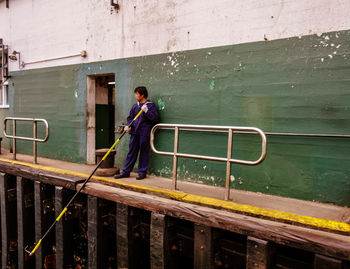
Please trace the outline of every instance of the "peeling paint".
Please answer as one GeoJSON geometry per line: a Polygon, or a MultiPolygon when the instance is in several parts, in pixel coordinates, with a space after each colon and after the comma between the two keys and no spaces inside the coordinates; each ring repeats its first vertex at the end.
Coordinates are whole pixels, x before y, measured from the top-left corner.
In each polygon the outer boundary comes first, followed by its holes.
{"type": "Polygon", "coordinates": [[[163,176],[161,175],[169,175],[172,173],[172,169],[170,169],[170,168],[166,166],[161,169],[160,169],[156,171],[160,174],[159,175],[163,176]]]}
{"type": "Polygon", "coordinates": [[[157,102],[157,106],[159,110],[164,110],[165,108],[165,103],[162,99],[158,99],[157,102]]]}
{"type": "Polygon", "coordinates": [[[214,90],[215,86],[215,80],[212,80],[209,87],[210,90],[214,90]]]}
{"type": "Polygon", "coordinates": [[[77,99],[79,96],[79,90],[77,87],[74,91],[74,97],[77,99]]]}
{"type": "MultiPolygon", "coordinates": [[[[64,159],[73,156],[75,162],[81,156],[83,162],[86,143],[85,130],[86,126],[85,111],[86,74],[116,73],[118,85],[116,95],[119,106],[116,111],[118,125],[126,117],[132,97],[131,87],[152,78],[150,93],[161,114],[161,122],[175,122],[201,124],[255,126],[267,131],[274,130],[309,132],[317,131],[348,132],[348,91],[347,69],[337,68],[348,66],[346,60],[349,50],[346,41],[350,33],[346,31],[337,41],[334,34],[328,43],[322,38],[323,43],[315,36],[270,41],[267,46],[262,42],[258,44],[245,44],[216,48],[211,48],[212,54],[207,60],[202,56],[207,53],[208,48],[197,51],[187,51],[169,55],[174,62],[173,66],[165,54],[133,58],[102,63],[103,70],[99,71],[99,64],[84,64],[77,84],[75,77],[75,70],[80,70],[79,66],[32,71],[14,76],[15,85],[13,113],[25,114],[34,112],[53,121],[52,136],[42,149],[42,154],[64,159]],[[55,97],[53,107],[57,106],[57,114],[53,115],[46,112],[33,97],[33,91],[38,97],[39,81],[44,81],[49,94],[55,97]],[[246,64],[249,68],[244,72],[232,72],[232,67],[240,65],[243,71],[246,64]],[[328,57],[340,44],[344,44],[331,61],[328,57]],[[57,144],[64,144],[68,141],[68,145],[56,153],[57,144]],[[331,102],[328,110],[320,110],[327,101],[331,102]],[[20,109],[20,98],[29,98],[30,102],[24,102],[20,109]],[[74,99],[76,85],[79,85],[78,99],[74,99]],[[145,71],[140,77],[137,63],[145,71]],[[208,86],[213,88],[217,92],[209,92],[208,86]],[[61,101],[68,102],[64,107],[60,106],[61,101]],[[175,58],[182,60],[177,67],[175,58]],[[174,75],[169,81],[170,72],[174,75]],[[315,44],[321,49],[314,49],[315,44]],[[199,74],[194,74],[197,67],[199,74]],[[48,75],[53,77],[46,81],[48,75]],[[185,72],[186,66],[190,72],[185,72]],[[25,91],[30,87],[31,91],[25,91]]],[[[333,186],[327,185],[328,176],[324,178],[325,182],[316,192],[314,188],[319,180],[321,171],[332,170],[346,171],[348,160],[345,153],[349,147],[346,141],[341,142],[339,148],[339,140],[272,137],[269,141],[269,150],[270,154],[262,164],[254,168],[242,166],[233,170],[237,180],[230,176],[231,184],[242,190],[266,192],[266,185],[270,194],[335,203],[350,204],[348,194],[325,196],[322,192],[333,186]],[[238,175],[243,179],[239,185],[238,175]]],[[[223,168],[215,164],[192,161],[185,169],[181,169],[181,176],[194,181],[200,180],[207,184],[223,186],[225,177],[223,168]]],[[[171,158],[152,154],[151,167],[155,174],[170,177],[172,168],[171,158]]],[[[236,154],[254,153],[254,142],[242,147],[239,141],[236,154]]],[[[207,149],[217,154],[221,149],[217,140],[207,149]]],[[[194,140],[184,145],[188,151],[199,149],[194,140]]],[[[127,139],[121,145],[119,156],[125,156],[127,152],[127,139]]],[[[347,183],[339,176],[333,178],[349,189],[347,183]]],[[[119,167],[124,164],[122,158],[118,157],[117,163],[119,167]]],[[[161,142],[166,146],[170,143],[168,137],[161,142]]]]}

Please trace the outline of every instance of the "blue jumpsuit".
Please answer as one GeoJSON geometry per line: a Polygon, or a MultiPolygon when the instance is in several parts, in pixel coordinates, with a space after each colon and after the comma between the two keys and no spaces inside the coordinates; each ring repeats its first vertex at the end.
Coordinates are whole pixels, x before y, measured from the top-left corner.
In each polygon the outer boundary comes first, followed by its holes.
{"type": "MultiPolygon", "coordinates": [[[[148,108],[147,113],[142,113],[139,117],[133,124],[129,133],[130,134],[129,151],[126,159],[125,166],[121,174],[128,176],[132,170],[137,159],[137,156],[140,151],[138,167],[138,174],[145,175],[149,164],[150,140],[150,133],[152,128],[157,122],[159,117],[158,112],[155,105],[151,102],[147,101],[146,104],[148,108]]],[[[129,125],[134,118],[140,110],[143,105],[138,102],[132,106],[127,121],[126,125],[129,125]]]]}

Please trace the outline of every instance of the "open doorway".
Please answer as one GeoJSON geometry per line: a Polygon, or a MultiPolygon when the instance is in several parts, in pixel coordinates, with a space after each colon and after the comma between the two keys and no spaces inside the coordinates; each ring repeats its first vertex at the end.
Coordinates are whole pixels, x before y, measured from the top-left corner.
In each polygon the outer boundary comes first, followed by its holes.
{"type": "Polygon", "coordinates": [[[96,160],[95,153],[96,149],[108,148],[113,144],[114,140],[115,118],[114,120],[115,110],[115,78],[114,74],[107,74],[103,75],[89,76],[87,78],[87,164],[95,164],[96,160]]]}

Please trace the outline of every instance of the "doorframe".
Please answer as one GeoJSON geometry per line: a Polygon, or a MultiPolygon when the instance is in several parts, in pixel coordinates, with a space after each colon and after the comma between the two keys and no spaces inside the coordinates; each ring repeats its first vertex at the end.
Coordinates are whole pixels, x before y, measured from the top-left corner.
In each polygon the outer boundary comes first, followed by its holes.
{"type": "Polygon", "coordinates": [[[87,101],[86,122],[87,126],[86,127],[87,132],[86,151],[86,163],[89,164],[96,164],[95,149],[96,151],[96,108],[95,110],[96,104],[96,76],[94,75],[88,75],[87,78],[87,101]]]}
{"type": "Polygon", "coordinates": [[[98,77],[104,77],[113,76],[115,81],[115,73],[100,73],[102,74],[87,75],[86,87],[86,146],[86,164],[96,164],[96,81],[98,77]]]}

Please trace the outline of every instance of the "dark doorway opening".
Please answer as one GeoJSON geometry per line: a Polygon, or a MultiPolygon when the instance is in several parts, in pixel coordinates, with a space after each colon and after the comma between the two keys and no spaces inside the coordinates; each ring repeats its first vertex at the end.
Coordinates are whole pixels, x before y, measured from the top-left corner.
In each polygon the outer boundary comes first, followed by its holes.
{"type": "Polygon", "coordinates": [[[115,118],[115,75],[96,76],[96,92],[95,99],[96,105],[95,109],[96,117],[96,124],[95,149],[108,148],[113,144],[114,140],[115,118]]]}

